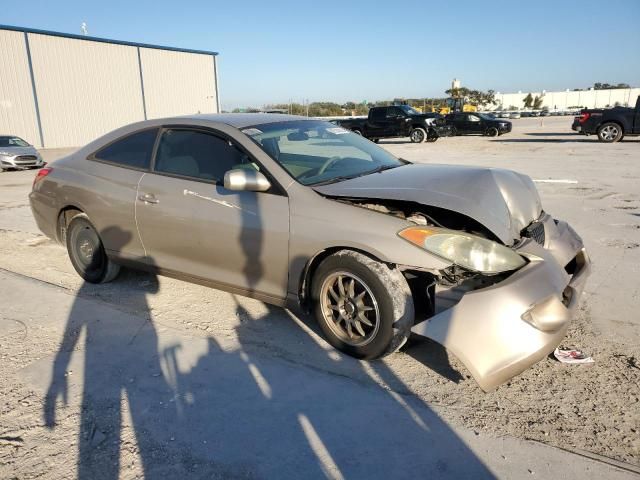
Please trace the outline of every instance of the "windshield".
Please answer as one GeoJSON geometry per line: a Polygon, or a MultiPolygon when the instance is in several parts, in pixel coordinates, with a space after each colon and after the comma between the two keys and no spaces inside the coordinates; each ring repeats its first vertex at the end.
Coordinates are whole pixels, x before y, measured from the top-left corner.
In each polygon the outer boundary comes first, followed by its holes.
{"type": "Polygon", "coordinates": [[[314,185],[331,183],[406,164],[368,140],[343,128],[328,122],[312,120],[298,120],[259,125],[241,130],[247,135],[299,182],[305,185],[314,185]]]}
{"type": "Polygon", "coordinates": [[[486,120],[495,120],[495,116],[491,114],[476,113],[476,115],[477,115],[486,120]]]}
{"type": "Polygon", "coordinates": [[[413,115],[418,115],[421,113],[408,105],[402,105],[398,107],[401,108],[405,113],[413,115]]]}
{"type": "Polygon", "coordinates": [[[22,139],[18,137],[12,136],[0,136],[0,147],[26,147],[31,146],[27,142],[22,139]]]}

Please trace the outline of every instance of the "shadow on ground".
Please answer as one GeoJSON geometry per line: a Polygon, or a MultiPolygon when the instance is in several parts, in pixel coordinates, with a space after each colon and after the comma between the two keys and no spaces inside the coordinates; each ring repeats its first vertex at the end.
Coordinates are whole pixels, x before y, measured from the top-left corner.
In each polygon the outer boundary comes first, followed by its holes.
{"type": "MultiPolygon", "coordinates": [[[[72,355],[84,355],[84,368],[78,471],[78,479],[117,479],[122,468],[121,439],[126,403],[145,478],[237,478],[407,478],[429,474],[430,478],[493,478],[491,473],[459,437],[425,404],[412,396],[406,396],[379,386],[403,383],[382,361],[362,362],[343,356],[333,357],[308,337],[308,356],[314,359],[313,369],[270,355],[262,354],[254,347],[256,324],[287,316],[283,310],[271,306],[265,314],[256,319],[238,305],[242,320],[236,331],[240,346],[225,350],[214,338],[198,339],[201,345],[196,354],[185,340],[160,345],[152,315],[132,317],[86,299],[82,288],[69,316],[43,411],[46,424],[55,431],[57,411],[67,394],[67,369],[72,355]],[[347,362],[372,381],[364,384],[332,372],[337,362],[347,362]],[[84,345],[77,344],[84,333],[84,345]]],[[[152,275],[137,292],[143,305],[147,296],[155,294],[157,282],[152,275]]],[[[278,348],[278,337],[263,339],[278,348]]]]}

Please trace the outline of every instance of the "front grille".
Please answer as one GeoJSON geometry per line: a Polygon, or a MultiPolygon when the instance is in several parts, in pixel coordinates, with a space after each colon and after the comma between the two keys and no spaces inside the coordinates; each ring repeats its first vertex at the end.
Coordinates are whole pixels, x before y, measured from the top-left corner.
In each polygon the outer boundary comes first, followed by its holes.
{"type": "Polygon", "coordinates": [[[534,239],[539,245],[544,245],[545,241],[545,230],[543,222],[533,222],[521,232],[521,236],[534,239]]]}
{"type": "Polygon", "coordinates": [[[25,163],[31,163],[36,161],[37,159],[37,157],[32,155],[22,155],[24,156],[19,156],[15,158],[16,162],[25,163]]]}

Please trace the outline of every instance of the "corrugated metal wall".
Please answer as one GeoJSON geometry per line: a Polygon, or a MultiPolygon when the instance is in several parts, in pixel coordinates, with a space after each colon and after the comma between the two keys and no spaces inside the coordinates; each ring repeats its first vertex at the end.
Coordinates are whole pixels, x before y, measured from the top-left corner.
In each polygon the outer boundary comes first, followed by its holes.
{"type": "Polygon", "coordinates": [[[172,115],[181,115],[197,113],[209,113],[217,111],[213,56],[197,54],[185,54],[181,52],[167,51],[145,48],[140,48],[140,53],[148,118],[157,118],[172,115]],[[174,93],[181,92],[179,96],[174,93]]]}
{"type": "Polygon", "coordinates": [[[178,51],[79,38],[70,38],[46,33],[5,30],[0,28],[0,133],[10,133],[23,137],[38,147],[53,148],[80,146],[120,126],[149,118],[197,113],[216,113],[218,109],[214,56],[209,54],[178,51]],[[44,144],[40,142],[38,112],[44,144]],[[29,52],[32,70],[29,66],[29,52]]]}
{"type": "Polygon", "coordinates": [[[137,53],[136,47],[33,34],[28,34],[45,146],[77,146],[121,126],[144,118],[137,53]]]}
{"type": "Polygon", "coordinates": [[[0,30],[0,134],[13,134],[25,139],[30,143],[36,145],[40,143],[36,113],[25,42],[24,33],[4,30],[0,30]]]}

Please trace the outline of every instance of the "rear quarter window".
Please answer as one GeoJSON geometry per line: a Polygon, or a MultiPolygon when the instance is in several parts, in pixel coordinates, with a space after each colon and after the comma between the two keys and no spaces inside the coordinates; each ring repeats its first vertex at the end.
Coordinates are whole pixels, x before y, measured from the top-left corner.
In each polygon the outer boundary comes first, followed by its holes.
{"type": "Polygon", "coordinates": [[[158,131],[158,128],[138,132],[125,137],[110,144],[97,151],[93,156],[95,159],[119,165],[125,167],[140,169],[148,169],[150,165],[154,146],[158,131]]]}

